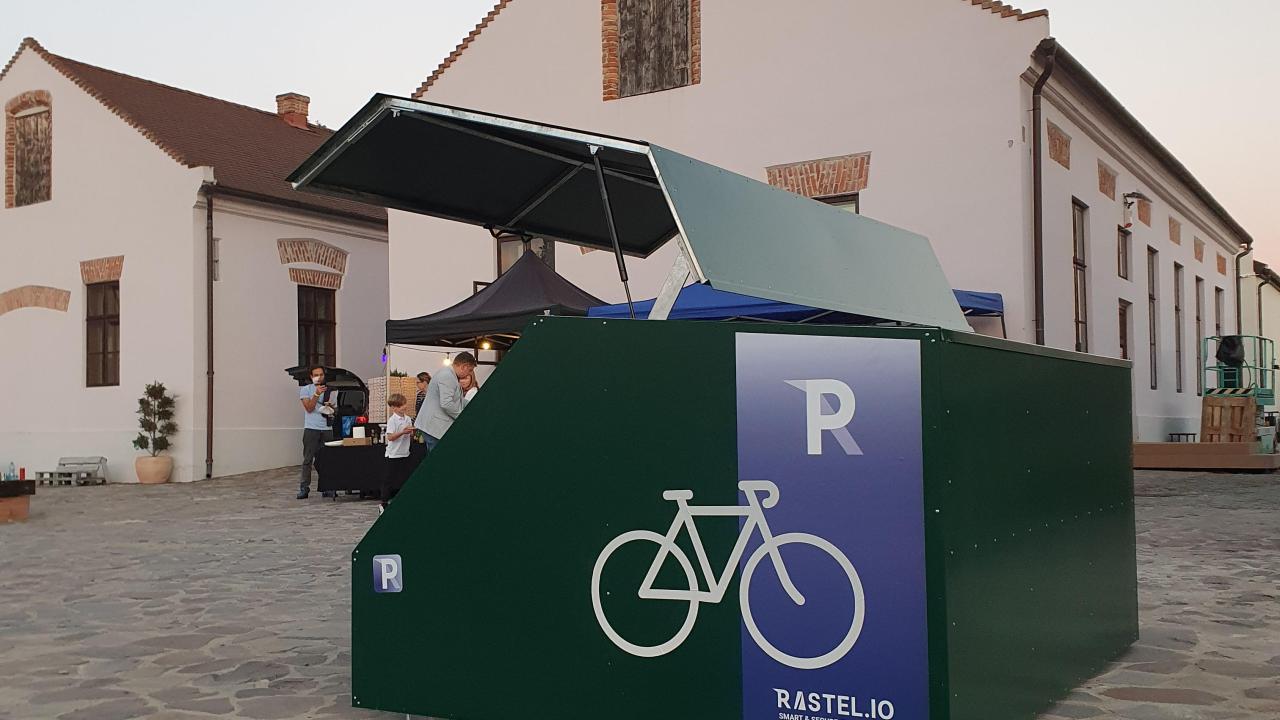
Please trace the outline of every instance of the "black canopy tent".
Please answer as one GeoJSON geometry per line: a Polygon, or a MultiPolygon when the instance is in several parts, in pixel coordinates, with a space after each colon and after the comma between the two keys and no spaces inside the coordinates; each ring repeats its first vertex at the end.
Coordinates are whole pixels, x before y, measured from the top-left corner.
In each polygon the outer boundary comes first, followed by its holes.
{"type": "Polygon", "coordinates": [[[588,308],[603,304],[600,300],[587,293],[553,271],[536,253],[525,251],[509,269],[484,289],[449,308],[417,318],[386,321],[387,344],[475,347],[483,339],[488,339],[495,348],[509,347],[519,336],[520,331],[536,316],[548,313],[559,315],[586,315],[588,308]]]}

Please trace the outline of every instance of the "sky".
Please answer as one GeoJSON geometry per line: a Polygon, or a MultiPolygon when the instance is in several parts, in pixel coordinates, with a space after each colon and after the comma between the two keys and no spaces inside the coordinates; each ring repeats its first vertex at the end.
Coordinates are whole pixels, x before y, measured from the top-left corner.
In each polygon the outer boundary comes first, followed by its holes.
{"type": "MultiPolygon", "coordinates": [[[[13,53],[24,36],[36,37],[49,51],[89,63],[247,105],[273,110],[276,94],[295,90],[311,97],[311,119],[336,129],[376,92],[409,95],[491,8],[494,0],[376,0],[366,3],[330,0],[222,0],[214,5],[168,0],[44,0],[36,4],[0,0],[0,57],[13,53]]],[[[1280,1],[1262,0],[1030,0],[1021,9],[1049,9],[1052,34],[1104,84],[1194,174],[1256,240],[1260,260],[1280,263],[1280,158],[1280,65],[1270,47],[1280,20],[1280,1]]]]}

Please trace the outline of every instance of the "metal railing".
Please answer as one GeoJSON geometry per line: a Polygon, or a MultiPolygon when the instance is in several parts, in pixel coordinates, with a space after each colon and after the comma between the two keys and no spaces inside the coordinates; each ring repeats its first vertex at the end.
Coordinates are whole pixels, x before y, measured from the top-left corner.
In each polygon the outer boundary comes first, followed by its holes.
{"type": "Polygon", "coordinates": [[[1236,366],[1218,361],[1216,356],[1224,336],[1211,336],[1202,340],[1201,353],[1205,363],[1202,369],[1205,389],[1253,389],[1269,396],[1274,396],[1276,365],[1274,343],[1268,338],[1250,335],[1240,335],[1240,340],[1244,350],[1243,364],[1236,366]]]}

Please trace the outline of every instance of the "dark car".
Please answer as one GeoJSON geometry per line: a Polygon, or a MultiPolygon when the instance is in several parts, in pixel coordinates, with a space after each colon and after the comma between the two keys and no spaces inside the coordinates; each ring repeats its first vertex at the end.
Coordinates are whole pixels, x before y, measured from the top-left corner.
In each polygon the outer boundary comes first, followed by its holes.
{"type": "MultiPolygon", "coordinates": [[[[355,374],[342,368],[333,368],[325,367],[325,373],[327,390],[324,400],[333,404],[334,412],[329,421],[335,437],[348,436],[350,431],[342,432],[343,427],[343,418],[368,416],[369,392],[364,382],[355,374]]],[[[301,387],[310,384],[311,366],[296,366],[285,370],[301,387]]]]}

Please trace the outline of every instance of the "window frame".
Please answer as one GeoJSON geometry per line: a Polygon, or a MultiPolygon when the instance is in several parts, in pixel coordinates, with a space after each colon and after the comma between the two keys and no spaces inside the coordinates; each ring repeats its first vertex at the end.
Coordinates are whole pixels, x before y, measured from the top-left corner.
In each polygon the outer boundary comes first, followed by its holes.
{"type": "Polygon", "coordinates": [[[500,235],[495,237],[495,264],[496,272],[495,277],[499,277],[504,273],[527,252],[535,252],[554,272],[555,264],[556,244],[554,240],[536,237],[524,238],[518,235],[500,235]],[[521,247],[520,252],[516,254],[510,265],[504,267],[503,258],[504,245],[520,243],[521,247]],[[536,250],[532,245],[536,242],[542,243],[543,251],[536,250]]]}
{"type": "Polygon", "coordinates": [[[1087,264],[1086,260],[1088,236],[1088,206],[1074,197],[1072,201],[1073,239],[1072,257],[1073,275],[1073,324],[1075,336],[1075,351],[1088,353],[1089,349],[1088,338],[1088,297],[1087,264]]]}
{"type": "Polygon", "coordinates": [[[856,191],[851,193],[845,193],[836,195],[820,196],[814,197],[813,199],[830,206],[847,210],[852,206],[852,210],[853,214],[860,215],[860,193],[856,191]]]}
{"type": "Polygon", "coordinates": [[[1150,374],[1150,389],[1158,390],[1158,289],[1159,253],[1155,248],[1148,246],[1147,251],[1148,316],[1148,331],[1150,374]]]}
{"type": "Polygon", "coordinates": [[[1215,294],[1215,333],[1217,337],[1223,337],[1223,327],[1225,291],[1223,288],[1215,286],[1214,290],[1215,294]]]}
{"type": "Polygon", "coordinates": [[[1196,346],[1196,355],[1197,395],[1203,395],[1204,387],[1204,317],[1205,304],[1204,281],[1203,277],[1195,276],[1195,283],[1196,301],[1195,312],[1196,346]]]}
{"type": "Polygon", "coordinates": [[[323,366],[327,368],[338,367],[336,336],[336,290],[307,285],[298,284],[298,366],[323,366]],[[323,332],[327,342],[328,352],[322,352],[317,349],[315,341],[318,332],[323,332]],[[314,311],[316,299],[324,300],[327,317],[317,316],[314,311]],[[306,307],[310,301],[310,308],[306,307]]]}
{"type": "Polygon", "coordinates": [[[120,294],[119,279],[102,282],[86,284],[85,325],[85,357],[86,365],[85,376],[86,388],[120,386],[120,294]],[[108,311],[107,298],[112,296],[113,289],[115,304],[114,313],[108,311]],[[95,352],[91,349],[96,334],[100,350],[95,352]],[[108,349],[114,336],[114,351],[108,349]],[[102,308],[95,315],[95,307],[102,308]],[[111,361],[114,355],[114,368],[111,361]]]}
{"type": "Polygon", "coordinates": [[[1117,274],[1121,279],[1131,280],[1131,254],[1132,232],[1122,226],[1118,226],[1117,235],[1117,274]]]}
{"type": "Polygon", "coordinates": [[[1183,322],[1183,294],[1182,289],[1184,274],[1184,267],[1180,264],[1175,262],[1173,266],[1174,298],[1174,316],[1175,364],[1175,387],[1177,393],[1182,393],[1184,389],[1184,364],[1183,345],[1184,341],[1183,322]]]}
{"type": "Polygon", "coordinates": [[[1129,327],[1132,303],[1120,298],[1118,308],[1119,342],[1120,355],[1121,359],[1127,360],[1131,360],[1130,346],[1131,342],[1129,327]]]}

